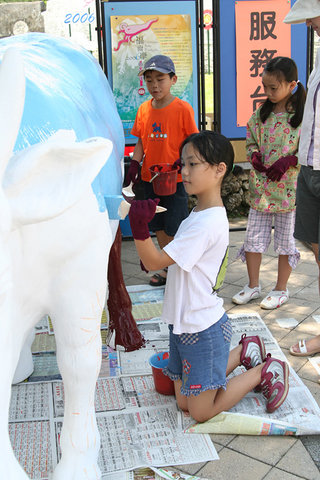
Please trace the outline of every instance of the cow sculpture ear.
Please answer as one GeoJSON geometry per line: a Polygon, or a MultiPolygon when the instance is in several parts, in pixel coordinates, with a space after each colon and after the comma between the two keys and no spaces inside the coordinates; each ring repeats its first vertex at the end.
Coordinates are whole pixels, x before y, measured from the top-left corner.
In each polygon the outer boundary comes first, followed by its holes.
{"type": "Polygon", "coordinates": [[[10,47],[4,54],[0,67],[0,157],[0,179],[1,179],[7,164],[12,154],[19,129],[23,112],[25,96],[25,75],[22,55],[18,49],[14,47],[10,47]]]}
{"type": "Polygon", "coordinates": [[[3,184],[4,192],[10,204],[13,224],[13,228],[19,225],[35,223],[53,218],[61,214],[73,205],[91,188],[91,184],[108,159],[112,151],[113,145],[111,141],[104,138],[96,137],[80,142],[75,142],[75,135],[73,131],[59,131],[45,142],[33,146],[18,153],[12,157],[4,175],[3,184]]]}

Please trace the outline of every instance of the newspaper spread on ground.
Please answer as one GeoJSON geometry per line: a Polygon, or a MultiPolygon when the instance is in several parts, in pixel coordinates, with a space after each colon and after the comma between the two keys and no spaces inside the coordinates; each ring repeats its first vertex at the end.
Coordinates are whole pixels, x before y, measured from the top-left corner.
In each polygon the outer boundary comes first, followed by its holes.
{"type": "MultiPolygon", "coordinates": [[[[97,421],[101,439],[101,446],[99,458],[99,464],[103,474],[128,470],[144,466],[155,466],[178,465],[216,460],[218,456],[208,435],[194,436],[183,432],[182,414],[177,408],[174,398],[160,395],[154,390],[152,375],[131,377],[111,377],[98,380],[96,400],[97,421]]],[[[17,457],[29,476],[34,479],[47,478],[60,457],[59,443],[63,414],[63,382],[24,383],[14,386],[10,410],[9,434],[17,457]]]]}
{"type": "MultiPolygon", "coordinates": [[[[153,353],[168,350],[168,328],[161,321],[159,314],[162,308],[164,289],[145,286],[127,288],[134,305],[141,307],[141,318],[136,318],[137,323],[146,340],[145,346],[138,351],[128,353],[121,349],[115,351],[107,345],[103,345],[101,370],[97,383],[95,405],[102,446],[99,458],[99,463],[105,479],[120,480],[136,480],[144,477],[135,476],[138,468],[157,467],[163,478],[175,478],[175,471],[168,477],[166,466],[195,463],[219,459],[208,433],[261,435],[300,435],[320,433],[320,409],[307,388],[290,367],[290,390],[286,401],[273,415],[265,412],[265,401],[262,394],[251,392],[229,412],[224,412],[207,422],[198,425],[190,416],[178,411],[174,397],[160,395],[155,391],[149,360],[153,353]]],[[[44,318],[38,328],[33,350],[35,369],[28,382],[13,386],[10,409],[9,432],[16,456],[31,479],[48,479],[60,456],[59,439],[63,417],[64,398],[63,385],[56,360],[54,338],[44,338],[54,334],[50,319],[44,318]]],[[[267,351],[277,358],[286,360],[279,346],[258,314],[230,315],[233,327],[232,347],[238,344],[242,333],[263,336],[267,351]]],[[[243,367],[238,367],[234,374],[240,373],[243,367]]],[[[198,477],[185,476],[190,480],[198,477]]],[[[102,332],[107,332],[104,323],[102,332]]]]}
{"type": "MultiPolygon", "coordinates": [[[[114,480],[131,479],[140,479],[133,470],[142,467],[156,467],[163,471],[161,476],[153,472],[154,478],[177,478],[178,473],[164,468],[168,465],[179,465],[217,460],[218,456],[209,435],[205,434],[195,436],[184,432],[183,414],[178,409],[173,396],[159,395],[155,390],[149,359],[156,352],[168,349],[168,329],[157,318],[151,321],[146,313],[152,303],[155,307],[157,313],[162,310],[163,289],[155,292],[144,294],[147,305],[142,311],[143,323],[139,326],[146,340],[146,346],[138,351],[128,353],[120,349],[116,352],[104,344],[102,354],[102,365],[96,389],[95,406],[101,441],[99,464],[104,477],[114,480]],[[150,295],[157,298],[147,302],[150,295]]],[[[35,341],[32,347],[35,369],[28,382],[13,386],[9,418],[9,434],[16,456],[30,478],[43,480],[49,477],[60,457],[59,439],[62,426],[64,406],[64,390],[56,359],[53,327],[49,317],[44,317],[39,325],[35,341]]],[[[183,476],[179,478],[196,479],[192,476],[183,476]]],[[[137,293],[135,302],[139,305],[139,294],[137,293]]]]}
{"type": "MultiPolygon", "coordinates": [[[[185,431],[199,433],[211,433],[261,435],[306,435],[320,433],[320,410],[318,405],[309,390],[292,368],[290,368],[289,385],[289,392],[286,400],[281,407],[271,414],[267,413],[265,407],[266,401],[261,393],[251,392],[228,412],[224,412],[207,422],[187,427],[185,431]]],[[[231,348],[235,347],[238,343],[243,332],[249,335],[258,335],[262,337],[265,343],[266,351],[276,358],[287,361],[278,344],[258,314],[230,315],[233,328],[233,334],[231,348]]],[[[238,367],[231,375],[235,375],[244,371],[244,367],[238,367]]]]}
{"type": "MultiPolygon", "coordinates": [[[[233,434],[264,435],[303,435],[320,433],[320,410],[318,405],[309,390],[292,368],[290,368],[289,387],[288,397],[281,407],[272,414],[267,413],[265,407],[265,400],[262,393],[251,392],[228,412],[224,412],[207,422],[200,424],[193,424],[189,417],[185,416],[185,431],[191,433],[210,433],[233,434]]],[[[258,314],[232,314],[230,317],[233,329],[231,349],[237,345],[243,333],[250,335],[260,335],[264,340],[267,353],[286,362],[286,358],[274,337],[258,314]]],[[[145,286],[128,287],[138,296],[139,288],[144,290],[144,299],[149,302],[149,309],[152,308],[152,291],[145,286]]],[[[320,371],[320,356],[309,360],[313,366],[320,371]]],[[[288,326],[295,322],[295,319],[289,319],[283,324],[283,328],[288,328],[288,326]]],[[[236,375],[246,370],[239,366],[231,375],[236,375]]],[[[147,322],[161,321],[158,317],[147,322]]],[[[161,299],[157,291],[157,301],[161,299]]]]}
{"type": "Polygon", "coordinates": [[[183,473],[177,470],[170,469],[164,468],[157,468],[153,467],[149,468],[138,469],[134,471],[127,472],[123,472],[118,474],[114,474],[103,476],[101,480],[160,480],[164,479],[171,480],[208,480],[203,477],[200,477],[183,473]]]}

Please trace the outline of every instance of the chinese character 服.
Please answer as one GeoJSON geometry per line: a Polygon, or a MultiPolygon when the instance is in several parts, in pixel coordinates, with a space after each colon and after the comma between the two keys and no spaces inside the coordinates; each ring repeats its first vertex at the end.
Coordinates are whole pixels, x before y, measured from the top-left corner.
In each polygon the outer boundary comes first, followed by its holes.
{"type": "Polygon", "coordinates": [[[277,36],[273,33],[276,25],[276,12],[251,12],[251,27],[250,40],[264,40],[270,37],[277,40],[277,36]]]}

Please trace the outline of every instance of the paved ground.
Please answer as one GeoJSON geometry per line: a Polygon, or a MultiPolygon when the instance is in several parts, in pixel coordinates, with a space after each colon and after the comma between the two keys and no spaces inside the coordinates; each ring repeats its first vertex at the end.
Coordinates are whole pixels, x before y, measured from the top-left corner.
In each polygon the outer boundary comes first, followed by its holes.
{"type": "MultiPolygon", "coordinates": [[[[318,269],[311,253],[304,245],[297,243],[301,256],[301,260],[290,278],[288,287],[291,295],[289,302],[276,311],[268,311],[260,309],[258,299],[245,306],[236,306],[231,301],[231,297],[247,282],[246,267],[240,260],[236,260],[236,253],[244,238],[244,231],[239,230],[247,224],[244,220],[232,220],[230,224],[230,260],[225,282],[221,292],[227,313],[256,312],[261,316],[285,353],[290,364],[303,380],[319,404],[320,400],[320,387],[317,373],[307,359],[294,357],[289,354],[289,347],[299,339],[319,333],[320,327],[311,317],[315,314],[320,315],[320,299],[318,293],[318,269]],[[293,318],[300,323],[292,330],[280,328],[276,322],[275,318],[293,318]]],[[[221,480],[292,480],[297,479],[320,480],[320,436],[292,437],[256,437],[236,435],[210,435],[220,457],[219,461],[180,466],[180,470],[208,479],[221,480]]],[[[131,285],[148,283],[148,276],[140,270],[139,260],[132,240],[124,239],[122,249],[122,261],[125,283],[131,285]]],[[[277,259],[271,248],[263,258],[261,273],[261,284],[265,294],[274,287],[277,270],[277,259]]]]}

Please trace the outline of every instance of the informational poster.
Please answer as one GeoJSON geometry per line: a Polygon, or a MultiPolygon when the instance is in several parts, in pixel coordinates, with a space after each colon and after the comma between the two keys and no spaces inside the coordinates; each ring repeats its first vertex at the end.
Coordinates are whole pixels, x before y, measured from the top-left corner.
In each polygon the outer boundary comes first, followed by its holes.
{"type": "Polygon", "coordinates": [[[174,62],[178,79],[171,91],[176,96],[190,103],[194,108],[197,122],[197,78],[196,47],[195,2],[178,2],[161,2],[157,4],[153,2],[129,2],[105,3],[105,23],[110,26],[106,30],[110,37],[110,45],[107,38],[108,78],[111,84],[119,115],[122,121],[127,144],[136,143],[136,138],[130,134],[139,106],[150,98],[143,76],[138,75],[143,68],[144,62],[156,54],[168,55],[174,62]],[[123,8],[125,3],[128,8],[123,8]],[[141,4],[145,4],[142,10],[141,4]]]}
{"type": "Polygon", "coordinates": [[[235,6],[236,28],[236,54],[237,76],[237,127],[245,126],[252,113],[258,108],[261,102],[266,98],[261,80],[262,73],[267,63],[273,58],[277,56],[284,56],[291,57],[291,32],[290,25],[283,24],[283,20],[291,8],[289,0],[262,0],[260,1],[236,1],[235,6]]]}
{"type": "Polygon", "coordinates": [[[123,122],[125,137],[129,137],[138,107],[150,96],[144,82],[143,76],[138,76],[139,71],[143,69],[144,62],[151,57],[158,54],[168,55],[174,62],[178,79],[177,83],[171,90],[174,95],[192,104],[192,58],[191,25],[190,15],[141,15],[137,16],[114,16],[110,18],[112,35],[112,71],[113,91],[119,114],[123,122]]]}

